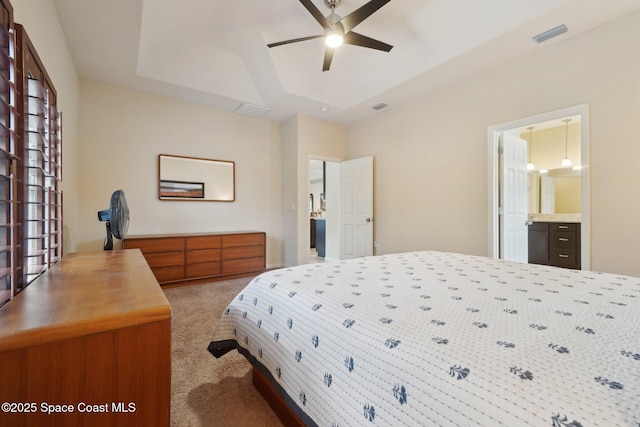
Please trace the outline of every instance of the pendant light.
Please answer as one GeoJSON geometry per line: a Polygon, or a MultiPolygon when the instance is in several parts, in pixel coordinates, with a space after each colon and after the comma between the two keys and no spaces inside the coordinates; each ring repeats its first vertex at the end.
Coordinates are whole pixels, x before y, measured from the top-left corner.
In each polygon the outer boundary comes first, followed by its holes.
{"type": "Polygon", "coordinates": [[[530,126],[526,128],[529,130],[529,156],[529,161],[527,164],[527,170],[531,171],[535,170],[535,166],[532,162],[532,158],[531,154],[532,148],[532,131],[534,128],[534,126],[530,126]]]}
{"type": "Polygon", "coordinates": [[[568,157],[568,127],[569,123],[571,120],[571,118],[567,118],[569,119],[564,119],[563,122],[565,122],[566,126],[565,135],[565,158],[562,160],[561,165],[563,167],[569,167],[573,166],[571,161],[568,157]]]}

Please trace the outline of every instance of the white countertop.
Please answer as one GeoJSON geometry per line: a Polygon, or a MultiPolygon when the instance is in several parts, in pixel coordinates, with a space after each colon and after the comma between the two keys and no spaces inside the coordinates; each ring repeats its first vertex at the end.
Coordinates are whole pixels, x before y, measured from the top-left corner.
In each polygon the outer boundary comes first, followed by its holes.
{"type": "Polygon", "coordinates": [[[528,220],[536,222],[562,222],[581,223],[581,214],[528,214],[528,220]]]}

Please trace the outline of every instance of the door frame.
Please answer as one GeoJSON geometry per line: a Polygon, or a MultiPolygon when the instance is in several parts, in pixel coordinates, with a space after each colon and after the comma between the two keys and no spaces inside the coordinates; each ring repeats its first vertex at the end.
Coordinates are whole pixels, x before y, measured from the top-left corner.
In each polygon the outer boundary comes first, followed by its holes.
{"type": "Polygon", "coordinates": [[[581,269],[589,271],[591,267],[590,210],[590,159],[589,104],[585,103],[527,117],[500,124],[489,126],[487,132],[488,186],[489,206],[488,223],[488,255],[496,259],[500,257],[499,236],[499,165],[498,157],[499,134],[507,130],[520,127],[525,127],[532,124],[553,120],[575,115],[581,116],[581,242],[581,269]]]}

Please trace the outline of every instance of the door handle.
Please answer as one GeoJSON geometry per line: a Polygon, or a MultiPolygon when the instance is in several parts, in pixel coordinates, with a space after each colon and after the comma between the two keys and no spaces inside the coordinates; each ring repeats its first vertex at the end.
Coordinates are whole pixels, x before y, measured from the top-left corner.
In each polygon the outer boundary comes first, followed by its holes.
{"type": "Polygon", "coordinates": [[[369,217],[364,220],[368,223],[372,222],[373,219],[369,217]]]}

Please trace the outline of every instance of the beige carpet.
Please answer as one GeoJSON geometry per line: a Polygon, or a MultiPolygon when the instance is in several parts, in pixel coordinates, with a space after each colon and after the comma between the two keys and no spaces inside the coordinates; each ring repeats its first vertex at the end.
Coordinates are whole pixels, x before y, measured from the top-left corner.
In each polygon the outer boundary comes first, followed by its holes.
{"type": "Polygon", "coordinates": [[[265,401],[252,385],[250,364],[236,351],[231,352],[219,359],[214,358],[206,349],[210,341],[218,319],[227,305],[252,278],[246,278],[212,283],[165,289],[165,293],[172,309],[172,381],[171,422],[172,426],[260,427],[283,426],[265,401]]]}

